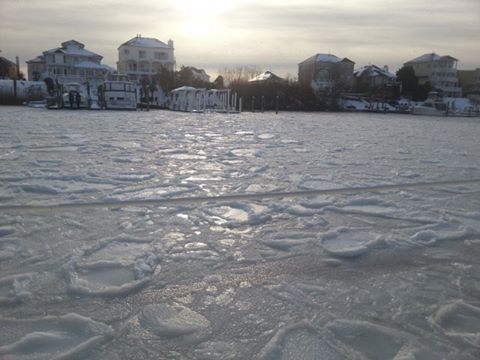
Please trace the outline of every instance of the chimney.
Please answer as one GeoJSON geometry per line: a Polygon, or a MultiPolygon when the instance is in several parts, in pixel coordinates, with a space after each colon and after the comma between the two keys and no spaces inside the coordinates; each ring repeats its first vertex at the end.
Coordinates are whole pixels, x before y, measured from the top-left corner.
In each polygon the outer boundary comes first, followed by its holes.
{"type": "Polygon", "coordinates": [[[389,66],[388,65],[384,65],[383,68],[383,69],[385,72],[389,72],[389,66]]]}
{"type": "Polygon", "coordinates": [[[174,43],[172,39],[169,39],[168,42],[168,46],[172,48],[174,47],[174,43]]]}

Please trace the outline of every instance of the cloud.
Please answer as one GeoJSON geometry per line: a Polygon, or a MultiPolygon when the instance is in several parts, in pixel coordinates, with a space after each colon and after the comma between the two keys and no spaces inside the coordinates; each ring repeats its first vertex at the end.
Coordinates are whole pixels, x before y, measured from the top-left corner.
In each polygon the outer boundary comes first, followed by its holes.
{"type": "MultiPolygon", "coordinates": [[[[299,0],[295,2],[284,0],[229,0],[229,7],[218,14],[209,16],[207,11],[200,14],[184,9],[174,2],[138,0],[134,2],[107,0],[100,1],[44,0],[0,0],[0,43],[6,57],[7,52],[28,59],[69,39],[76,39],[85,43],[87,48],[103,55],[105,63],[116,64],[118,45],[139,33],[165,41],[172,37],[175,41],[177,63],[182,64],[239,64],[267,66],[291,64],[290,72],[295,73],[298,62],[315,53],[329,52],[348,57],[362,65],[369,62],[387,64],[397,67],[409,59],[430,51],[454,56],[470,67],[479,66],[476,54],[480,53],[480,2],[476,0],[421,0],[364,0],[360,2],[352,0],[299,0]]],[[[212,5],[213,1],[197,0],[212,5]]]]}

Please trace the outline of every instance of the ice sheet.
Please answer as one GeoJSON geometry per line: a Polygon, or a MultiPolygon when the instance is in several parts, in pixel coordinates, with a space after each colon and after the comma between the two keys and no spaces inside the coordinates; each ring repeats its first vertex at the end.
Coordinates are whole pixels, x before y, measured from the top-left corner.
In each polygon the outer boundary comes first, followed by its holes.
{"type": "Polygon", "coordinates": [[[139,112],[52,111],[5,106],[0,109],[0,263],[0,358],[43,359],[74,356],[87,359],[256,359],[339,359],[479,359],[480,237],[480,184],[460,182],[480,177],[480,129],[477,121],[447,118],[430,119],[398,115],[370,114],[296,113],[192,114],[161,111],[139,112]],[[381,185],[412,184],[456,179],[457,184],[385,188],[381,185]],[[5,208],[9,205],[25,205],[20,209],[5,208]]]}

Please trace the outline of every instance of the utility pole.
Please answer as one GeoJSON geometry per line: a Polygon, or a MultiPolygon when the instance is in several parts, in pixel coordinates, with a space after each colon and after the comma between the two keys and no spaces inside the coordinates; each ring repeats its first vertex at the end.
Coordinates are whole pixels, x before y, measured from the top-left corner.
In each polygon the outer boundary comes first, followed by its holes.
{"type": "Polygon", "coordinates": [[[20,57],[16,56],[16,71],[15,76],[13,82],[14,98],[16,102],[17,99],[17,79],[18,81],[20,71],[19,70],[19,58],[20,57]]]}
{"type": "Polygon", "coordinates": [[[17,69],[16,75],[17,79],[20,79],[20,71],[19,62],[19,58],[20,57],[16,56],[16,71],[17,69]]]}

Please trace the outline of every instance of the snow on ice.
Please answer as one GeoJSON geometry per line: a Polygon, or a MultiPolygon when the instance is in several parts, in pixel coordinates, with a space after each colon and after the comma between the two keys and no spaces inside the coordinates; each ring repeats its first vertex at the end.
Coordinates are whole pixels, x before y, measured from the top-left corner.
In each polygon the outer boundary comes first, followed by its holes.
{"type": "Polygon", "coordinates": [[[0,358],[25,359],[161,359],[395,359],[478,359],[480,355],[480,195],[480,182],[461,183],[465,180],[480,179],[480,129],[473,119],[429,118],[382,114],[272,113],[216,114],[188,114],[159,111],[124,113],[120,112],[54,111],[16,107],[0,108],[0,358]],[[385,185],[426,183],[453,180],[459,183],[430,186],[381,188],[385,185]]]}

